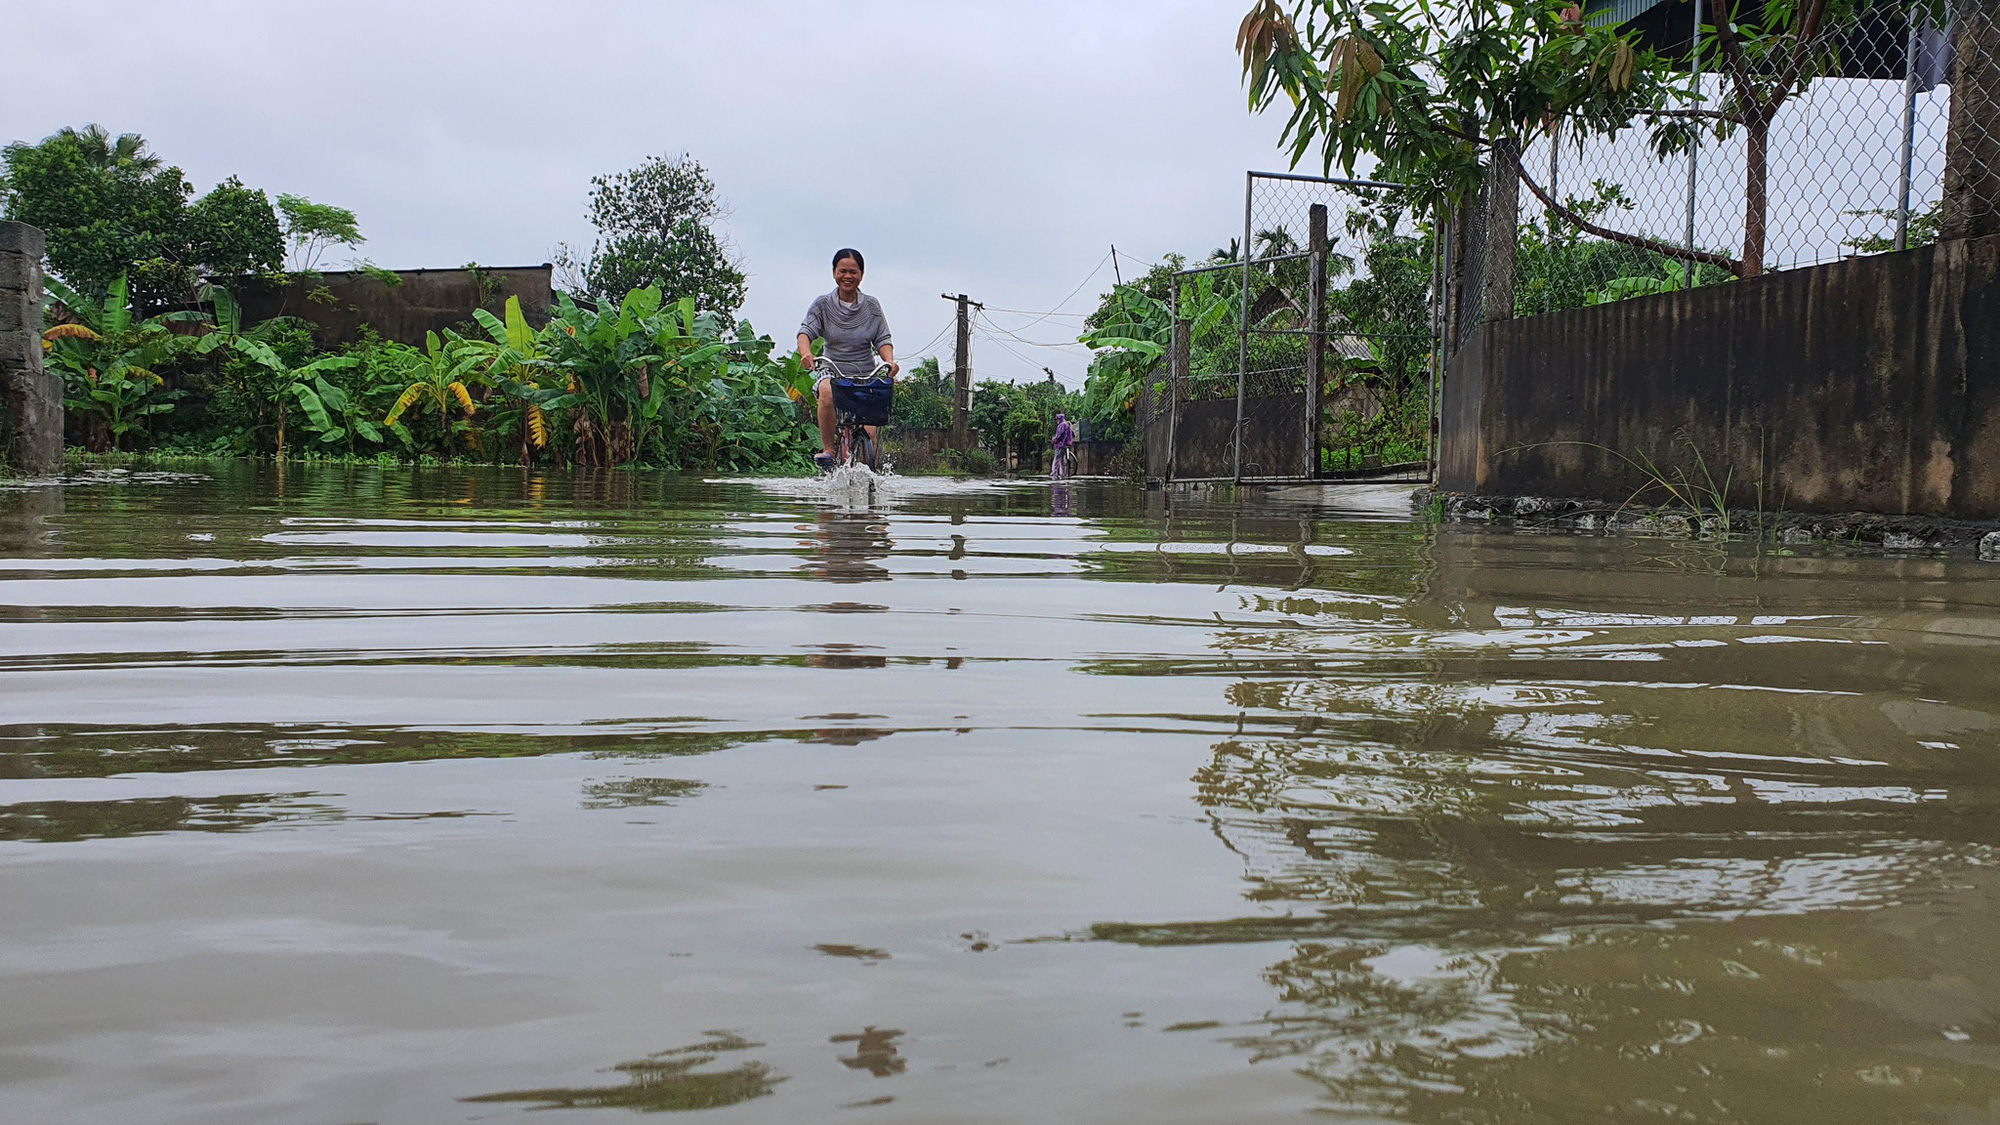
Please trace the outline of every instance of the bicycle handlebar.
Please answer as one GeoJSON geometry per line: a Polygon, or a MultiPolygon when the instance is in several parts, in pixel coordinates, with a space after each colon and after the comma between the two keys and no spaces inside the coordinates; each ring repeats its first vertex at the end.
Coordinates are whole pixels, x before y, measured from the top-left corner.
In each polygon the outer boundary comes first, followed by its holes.
{"type": "Polygon", "coordinates": [[[880,361],[869,374],[857,377],[844,372],[837,363],[825,355],[815,357],[814,368],[815,372],[822,372],[834,377],[860,382],[867,382],[890,378],[890,362],[880,361]]]}

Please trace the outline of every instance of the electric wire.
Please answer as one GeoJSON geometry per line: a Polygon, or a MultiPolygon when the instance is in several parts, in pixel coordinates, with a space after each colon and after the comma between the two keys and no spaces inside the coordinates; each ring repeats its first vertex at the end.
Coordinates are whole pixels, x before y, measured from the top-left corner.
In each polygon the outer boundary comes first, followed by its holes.
{"type": "MultiPolygon", "coordinates": [[[[1022,362],[1034,369],[1044,371],[1053,375],[1052,371],[1028,356],[1016,350],[1005,341],[995,336],[982,333],[981,338],[999,347],[1022,362]]],[[[1060,375],[1055,375],[1056,380],[1068,387],[1070,381],[1060,375]]]]}
{"type": "Polygon", "coordinates": [[[986,327],[1024,345],[1048,348],[1080,348],[1089,349],[1079,341],[1049,342],[1033,340],[1019,335],[1015,332],[997,324],[982,316],[975,318],[986,327]]]}
{"type": "Polygon", "coordinates": [[[1060,310],[1072,300],[1093,280],[1099,275],[1112,258],[1112,252],[1107,250],[1107,253],[1069,294],[1056,304],[1053,311],[1046,313],[1023,313],[1037,318],[1020,326],[1025,329],[1053,316],[1060,314],[1060,310]]]}
{"type": "Polygon", "coordinates": [[[945,326],[928,342],[920,348],[908,353],[913,361],[923,358],[926,353],[955,328],[955,322],[948,321],[945,326]]]}

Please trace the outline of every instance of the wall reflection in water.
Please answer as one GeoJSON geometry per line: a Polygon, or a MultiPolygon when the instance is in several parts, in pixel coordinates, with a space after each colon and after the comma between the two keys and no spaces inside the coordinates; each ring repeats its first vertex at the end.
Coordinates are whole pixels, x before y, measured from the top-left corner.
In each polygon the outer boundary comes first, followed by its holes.
{"type": "MultiPolygon", "coordinates": [[[[1238,661],[1255,652],[1288,657],[1229,689],[1245,733],[1219,743],[1194,783],[1217,836],[1242,858],[1251,906],[1236,920],[1095,926],[1094,938],[1133,944],[1283,943],[1265,975],[1277,998],[1267,1015],[1219,1033],[1259,1061],[1284,1060],[1324,1086],[1330,1109],[1424,1121],[1985,1121],[2000,1103],[2000,871],[2000,736],[1991,641],[1932,590],[1898,583],[1911,601],[1886,604],[1836,573],[1646,572],[1518,566],[1520,545],[1444,534],[1402,637],[1362,653],[1341,628],[1227,631],[1220,641],[1238,661]]],[[[1302,600],[1282,611],[1310,619],[1302,600]]]]}
{"type": "Polygon", "coordinates": [[[760,1061],[747,1061],[722,1069],[709,1069],[723,1054],[757,1049],[764,1046],[728,1031],[711,1031],[704,1042],[654,1054],[642,1059],[617,1064],[608,1071],[622,1075],[625,1081],[592,1086],[519,1090],[461,1098],[468,1103],[523,1103],[533,1110],[619,1108],[641,1112],[689,1111],[729,1107],[771,1094],[785,1078],[760,1061]]]}

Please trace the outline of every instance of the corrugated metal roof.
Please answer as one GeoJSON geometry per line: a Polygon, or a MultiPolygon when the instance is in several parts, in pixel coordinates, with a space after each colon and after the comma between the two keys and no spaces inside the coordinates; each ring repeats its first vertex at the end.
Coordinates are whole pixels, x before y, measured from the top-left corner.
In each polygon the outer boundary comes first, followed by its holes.
{"type": "Polygon", "coordinates": [[[1590,24],[1600,26],[1607,24],[1621,24],[1634,19],[1667,0],[1588,0],[1585,6],[1585,19],[1590,24]]]}

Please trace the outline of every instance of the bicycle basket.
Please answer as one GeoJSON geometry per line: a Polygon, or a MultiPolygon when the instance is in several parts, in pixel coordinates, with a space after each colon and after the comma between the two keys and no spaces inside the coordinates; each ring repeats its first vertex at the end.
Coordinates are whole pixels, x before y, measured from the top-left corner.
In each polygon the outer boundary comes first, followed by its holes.
{"type": "Polygon", "coordinates": [[[893,396],[893,383],[887,379],[862,381],[837,378],[833,381],[833,402],[838,416],[861,424],[878,426],[888,424],[893,396]]]}

